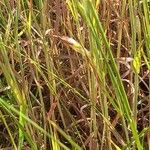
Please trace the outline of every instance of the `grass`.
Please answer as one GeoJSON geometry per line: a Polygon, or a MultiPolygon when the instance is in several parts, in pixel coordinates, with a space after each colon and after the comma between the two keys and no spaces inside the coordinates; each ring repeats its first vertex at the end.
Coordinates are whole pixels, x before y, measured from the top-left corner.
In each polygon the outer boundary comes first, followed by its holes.
{"type": "Polygon", "coordinates": [[[115,1],[83,0],[50,1],[42,0],[24,0],[2,0],[0,4],[0,102],[0,149],[10,148],[15,150],[30,149],[36,150],[40,149],[67,150],[71,149],[79,150],[84,149],[97,150],[114,149],[118,150],[127,149],[139,150],[150,149],[149,116],[150,107],[149,98],[149,81],[150,58],[149,47],[150,33],[149,0],[143,0],[115,1]]]}

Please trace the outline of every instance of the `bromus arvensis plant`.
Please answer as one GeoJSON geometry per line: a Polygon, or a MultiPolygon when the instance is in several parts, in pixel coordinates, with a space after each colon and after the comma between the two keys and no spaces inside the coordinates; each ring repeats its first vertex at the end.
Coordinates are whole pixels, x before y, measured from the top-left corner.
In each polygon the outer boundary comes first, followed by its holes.
{"type": "Polygon", "coordinates": [[[0,148],[25,149],[55,149],[53,150],[70,149],[110,150],[117,149],[148,149],[150,144],[149,131],[149,68],[149,42],[149,26],[150,22],[149,15],[149,0],[140,1],[136,0],[113,1],[107,0],[103,1],[97,0],[70,0],[62,1],[32,0],[28,1],[18,0],[2,0],[0,3],[0,102],[0,132],[0,141],[5,138],[4,142],[0,142],[0,148]]]}

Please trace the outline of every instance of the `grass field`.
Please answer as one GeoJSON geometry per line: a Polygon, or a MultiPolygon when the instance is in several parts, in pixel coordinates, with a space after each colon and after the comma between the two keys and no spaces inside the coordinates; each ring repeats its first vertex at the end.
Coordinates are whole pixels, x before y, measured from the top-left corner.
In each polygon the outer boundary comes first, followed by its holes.
{"type": "Polygon", "coordinates": [[[0,3],[0,150],[101,150],[150,150],[150,72],[150,4],[149,0],[1,0],[0,3]]]}

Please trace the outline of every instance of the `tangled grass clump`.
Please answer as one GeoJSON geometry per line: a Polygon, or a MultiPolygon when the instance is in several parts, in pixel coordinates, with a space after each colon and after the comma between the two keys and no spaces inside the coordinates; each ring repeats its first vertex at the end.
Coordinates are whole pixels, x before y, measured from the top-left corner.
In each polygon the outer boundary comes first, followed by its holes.
{"type": "Polygon", "coordinates": [[[0,4],[0,107],[0,148],[4,149],[8,148],[17,150],[28,149],[38,150],[39,149],[51,150],[72,149],[108,150],[135,149],[141,150],[150,148],[149,127],[150,121],[150,105],[149,101],[150,95],[149,86],[150,52],[149,54],[150,42],[150,33],[149,1],[129,0],[117,1],[119,0],[107,0],[103,1],[95,0],[59,0],[55,1],[37,0],[24,1],[18,0],[2,0],[0,4]]]}

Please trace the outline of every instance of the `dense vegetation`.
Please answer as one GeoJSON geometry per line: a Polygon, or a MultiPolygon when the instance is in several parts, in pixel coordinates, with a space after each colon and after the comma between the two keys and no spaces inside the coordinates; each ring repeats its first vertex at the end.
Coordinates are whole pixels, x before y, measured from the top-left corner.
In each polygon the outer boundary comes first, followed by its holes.
{"type": "Polygon", "coordinates": [[[1,0],[0,3],[0,148],[7,148],[17,150],[27,149],[38,150],[42,149],[49,150],[106,150],[146,150],[150,149],[150,90],[150,77],[149,73],[150,65],[150,23],[149,0],[55,0],[1,0]]]}

